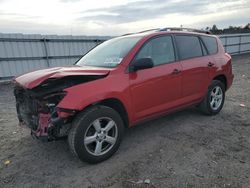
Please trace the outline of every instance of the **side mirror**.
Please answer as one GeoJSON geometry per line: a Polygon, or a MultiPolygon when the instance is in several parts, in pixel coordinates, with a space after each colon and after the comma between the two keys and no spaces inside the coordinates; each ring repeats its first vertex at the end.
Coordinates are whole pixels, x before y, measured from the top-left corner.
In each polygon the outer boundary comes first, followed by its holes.
{"type": "Polygon", "coordinates": [[[135,72],[139,70],[151,68],[154,66],[153,60],[150,58],[142,58],[135,60],[132,64],[130,68],[130,70],[131,72],[135,72]]]}

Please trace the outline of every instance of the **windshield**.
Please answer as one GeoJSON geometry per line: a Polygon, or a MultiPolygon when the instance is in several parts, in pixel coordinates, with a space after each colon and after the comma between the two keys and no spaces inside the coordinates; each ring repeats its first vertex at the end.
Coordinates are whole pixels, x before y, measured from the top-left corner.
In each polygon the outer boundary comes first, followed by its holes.
{"type": "Polygon", "coordinates": [[[115,38],[102,43],[96,47],[80,59],[77,63],[77,65],[84,66],[104,67],[111,68],[115,67],[119,64],[120,64],[123,59],[127,54],[142,37],[125,37],[115,38]]]}

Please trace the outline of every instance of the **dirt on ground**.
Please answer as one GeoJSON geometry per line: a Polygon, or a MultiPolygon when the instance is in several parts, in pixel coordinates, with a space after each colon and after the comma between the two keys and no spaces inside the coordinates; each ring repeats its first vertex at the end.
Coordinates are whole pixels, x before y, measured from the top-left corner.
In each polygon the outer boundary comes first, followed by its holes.
{"type": "Polygon", "coordinates": [[[196,108],[192,108],[162,117],[127,130],[119,150],[112,158],[99,164],[93,165],[82,162],[71,154],[66,140],[44,143],[32,138],[28,129],[20,128],[16,117],[13,90],[11,84],[0,84],[0,187],[23,187],[27,188],[52,187],[87,187],[91,188],[114,187],[134,188],[143,187],[160,187],[164,188],[171,187],[208,187],[216,188],[220,187],[233,188],[250,187],[250,55],[233,56],[233,70],[235,77],[233,85],[226,94],[224,109],[217,116],[204,116],[196,108]]]}

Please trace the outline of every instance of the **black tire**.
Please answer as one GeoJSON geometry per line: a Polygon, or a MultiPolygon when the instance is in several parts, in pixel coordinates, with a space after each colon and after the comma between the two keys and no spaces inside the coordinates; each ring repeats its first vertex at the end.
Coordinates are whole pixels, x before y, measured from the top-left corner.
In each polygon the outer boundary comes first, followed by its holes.
{"type": "MultiPolygon", "coordinates": [[[[99,106],[93,106],[85,110],[77,115],[72,124],[72,127],[69,133],[68,138],[69,145],[70,149],[74,155],[78,156],[82,161],[90,163],[98,163],[103,161],[111,157],[118,149],[121,142],[124,131],[124,124],[118,112],[111,108],[110,107],[98,105],[99,106]],[[116,140],[110,149],[105,153],[101,155],[96,156],[94,152],[90,153],[92,152],[87,145],[85,145],[85,137],[89,130],[95,128],[93,123],[97,120],[98,121],[104,121],[102,120],[98,120],[104,117],[108,118],[115,123],[115,130],[117,130],[117,133],[115,133],[116,140]]],[[[109,145],[109,143],[104,141],[92,141],[95,148],[97,147],[98,142],[102,142],[101,146],[105,142],[105,144],[109,145]]],[[[98,132],[93,133],[96,135],[98,132]]],[[[110,130],[106,131],[109,132],[110,130]]],[[[108,134],[110,133],[105,133],[108,134]]]]}
{"type": "Polygon", "coordinates": [[[223,107],[225,98],[225,86],[221,81],[217,80],[213,80],[210,86],[209,85],[208,91],[202,102],[200,103],[198,107],[201,111],[202,112],[207,115],[215,115],[219,113],[223,107]],[[213,109],[210,104],[210,102],[212,95],[212,91],[217,87],[219,87],[221,89],[222,93],[222,100],[220,104],[217,109],[213,109]]]}

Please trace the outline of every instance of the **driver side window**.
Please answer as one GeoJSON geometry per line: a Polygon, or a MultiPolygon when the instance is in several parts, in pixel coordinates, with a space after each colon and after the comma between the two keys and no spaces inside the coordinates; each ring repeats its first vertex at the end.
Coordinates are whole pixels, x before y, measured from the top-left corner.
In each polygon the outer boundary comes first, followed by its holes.
{"type": "Polygon", "coordinates": [[[142,58],[151,58],[153,61],[155,66],[162,64],[164,64],[175,61],[175,58],[174,49],[171,36],[164,36],[162,37],[158,37],[151,40],[144,45],[140,50],[136,57],[136,60],[142,58]]]}

